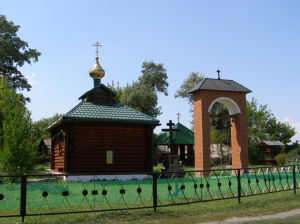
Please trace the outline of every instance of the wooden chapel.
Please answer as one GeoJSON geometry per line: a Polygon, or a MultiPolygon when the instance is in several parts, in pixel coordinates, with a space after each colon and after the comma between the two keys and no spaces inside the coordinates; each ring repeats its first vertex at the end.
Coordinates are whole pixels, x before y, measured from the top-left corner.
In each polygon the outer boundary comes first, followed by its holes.
{"type": "Polygon", "coordinates": [[[119,103],[114,100],[116,94],[100,82],[104,76],[105,72],[98,62],[98,44],[96,42],[97,50],[96,62],[89,73],[94,81],[94,87],[78,98],[82,101],[48,128],[51,133],[51,169],[58,173],[71,174],[115,173],[144,172],[151,172],[153,169],[152,140],[152,136],[154,128],[159,125],[159,120],[156,119],[119,103]]]}

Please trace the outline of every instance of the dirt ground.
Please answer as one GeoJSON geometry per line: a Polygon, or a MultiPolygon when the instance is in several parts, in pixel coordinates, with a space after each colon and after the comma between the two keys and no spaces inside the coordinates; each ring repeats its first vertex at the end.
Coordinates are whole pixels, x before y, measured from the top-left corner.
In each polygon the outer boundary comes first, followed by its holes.
{"type": "Polygon", "coordinates": [[[268,215],[256,217],[247,217],[243,218],[233,217],[229,219],[219,222],[215,222],[201,223],[204,224],[232,224],[248,222],[253,221],[269,220],[276,219],[283,219],[300,214],[300,209],[296,209],[286,212],[280,213],[273,215],[268,215]]]}

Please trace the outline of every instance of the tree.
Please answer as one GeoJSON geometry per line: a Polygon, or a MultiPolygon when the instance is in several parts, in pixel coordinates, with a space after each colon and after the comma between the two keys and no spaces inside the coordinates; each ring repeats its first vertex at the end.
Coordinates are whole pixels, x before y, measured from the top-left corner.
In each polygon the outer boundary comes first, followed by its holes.
{"type": "MultiPolygon", "coordinates": [[[[188,78],[185,79],[179,89],[174,93],[175,98],[179,97],[185,99],[187,99],[190,106],[190,112],[193,113],[193,96],[187,93],[195,86],[195,85],[203,80],[204,80],[204,74],[203,76],[202,73],[200,75],[198,71],[197,72],[193,72],[189,74],[188,78]]],[[[194,118],[192,114],[192,118],[191,123],[193,129],[194,120],[193,119],[194,118]]]]}
{"type": "Polygon", "coordinates": [[[144,61],[142,65],[142,74],[143,75],[138,78],[140,85],[149,85],[152,89],[155,92],[159,92],[164,93],[167,97],[168,93],[167,91],[168,85],[167,78],[168,80],[168,78],[166,70],[164,68],[162,63],[158,64],[157,64],[152,61],[148,62],[144,61]]]}
{"type": "Polygon", "coordinates": [[[189,105],[190,103],[191,109],[190,111],[193,112],[193,96],[188,94],[188,93],[195,85],[203,80],[204,80],[204,74],[203,76],[202,73],[200,75],[198,71],[197,72],[193,72],[189,74],[188,78],[185,79],[180,87],[181,88],[177,90],[175,94],[174,93],[175,98],[180,97],[188,100],[189,105]]]}
{"type": "Polygon", "coordinates": [[[52,137],[51,136],[51,134],[49,131],[45,130],[52,124],[64,115],[62,114],[55,113],[52,117],[47,118],[43,118],[33,123],[34,134],[36,139],[38,140],[38,145],[41,140],[41,139],[48,138],[52,137]]]}
{"type": "Polygon", "coordinates": [[[116,87],[113,80],[112,83],[112,84],[107,83],[107,87],[116,93],[116,97],[115,95],[114,99],[116,102],[120,102],[120,98],[122,97],[123,92],[123,88],[119,86],[119,84],[118,82],[116,87]]]}
{"type": "Polygon", "coordinates": [[[11,21],[7,21],[5,15],[0,15],[0,78],[5,77],[10,86],[15,89],[24,90],[25,88],[28,92],[31,87],[27,80],[18,69],[18,67],[22,67],[25,63],[31,64],[32,60],[37,63],[38,57],[42,54],[35,49],[28,48],[28,43],[20,39],[17,35],[20,26],[16,25],[11,21]]]}
{"type": "Polygon", "coordinates": [[[123,89],[123,93],[120,102],[137,110],[150,116],[156,117],[157,116],[161,114],[161,107],[157,107],[158,101],[158,97],[151,86],[146,84],[142,84],[138,82],[133,82],[132,85],[128,85],[123,89]]]}
{"type": "Polygon", "coordinates": [[[37,152],[32,145],[32,127],[31,122],[30,115],[29,111],[25,108],[25,103],[21,95],[16,93],[9,85],[7,81],[3,77],[0,80],[0,102],[2,121],[2,126],[1,137],[2,141],[0,150],[1,154],[0,161],[0,168],[1,172],[6,173],[10,175],[16,175],[27,174],[33,171],[35,165],[37,160],[37,152]]]}
{"type": "Polygon", "coordinates": [[[125,88],[119,87],[119,83],[116,88],[113,81],[111,85],[107,83],[107,86],[117,94],[115,97],[115,101],[119,102],[141,112],[146,114],[150,116],[156,117],[162,113],[161,108],[158,104],[158,93],[160,92],[168,95],[167,91],[168,83],[167,81],[168,77],[166,71],[161,63],[157,64],[152,61],[148,62],[144,61],[142,65],[142,75],[138,77],[138,81],[134,81],[131,85],[127,84],[125,88]]]}
{"type": "MultiPolygon", "coordinates": [[[[259,160],[261,157],[261,152],[257,145],[261,140],[273,140],[280,141],[285,144],[291,143],[291,138],[296,134],[295,129],[291,127],[288,123],[277,122],[277,120],[271,112],[271,111],[267,109],[267,105],[258,105],[257,99],[253,98],[249,103],[247,100],[247,118],[248,140],[249,156],[249,160],[251,164],[258,164],[259,160]]],[[[291,151],[294,147],[286,147],[291,151]]],[[[294,145],[297,146],[297,144],[294,145]]]]}

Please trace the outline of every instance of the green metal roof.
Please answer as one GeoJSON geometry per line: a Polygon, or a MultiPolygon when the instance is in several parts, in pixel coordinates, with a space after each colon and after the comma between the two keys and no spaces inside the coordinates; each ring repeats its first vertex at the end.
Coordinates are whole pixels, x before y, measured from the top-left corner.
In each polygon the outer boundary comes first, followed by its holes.
{"type": "Polygon", "coordinates": [[[61,123],[65,120],[72,121],[81,121],[100,123],[123,123],[151,125],[158,126],[159,124],[159,120],[133,109],[129,107],[116,102],[104,103],[98,103],[82,101],[76,106],[57,121],[51,125],[48,129],[51,129],[61,123]]]}
{"type": "MultiPolygon", "coordinates": [[[[194,144],[194,132],[186,127],[180,123],[178,123],[174,126],[172,127],[175,129],[180,129],[180,131],[173,131],[172,134],[173,140],[173,144],[194,144]]],[[[164,132],[163,134],[158,137],[154,143],[154,144],[161,145],[168,145],[170,140],[170,132],[164,132]]]]}
{"type": "Polygon", "coordinates": [[[65,121],[92,122],[97,123],[118,123],[137,124],[159,126],[159,120],[145,114],[129,107],[114,101],[106,102],[89,102],[85,100],[86,96],[91,93],[99,89],[103,89],[114,96],[117,94],[111,90],[104,85],[101,84],[88,91],[78,99],[83,100],[76,106],[55,122],[49,127],[46,129],[50,130],[55,127],[59,125],[65,121]]]}

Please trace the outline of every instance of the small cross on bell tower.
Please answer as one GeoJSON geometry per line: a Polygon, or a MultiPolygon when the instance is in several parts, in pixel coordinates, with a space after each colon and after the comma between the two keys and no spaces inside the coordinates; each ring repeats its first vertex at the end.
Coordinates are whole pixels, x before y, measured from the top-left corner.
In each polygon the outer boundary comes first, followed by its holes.
{"type": "Polygon", "coordinates": [[[218,69],[216,72],[218,73],[218,78],[220,81],[220,72],[222,72],[218,69]]]}

